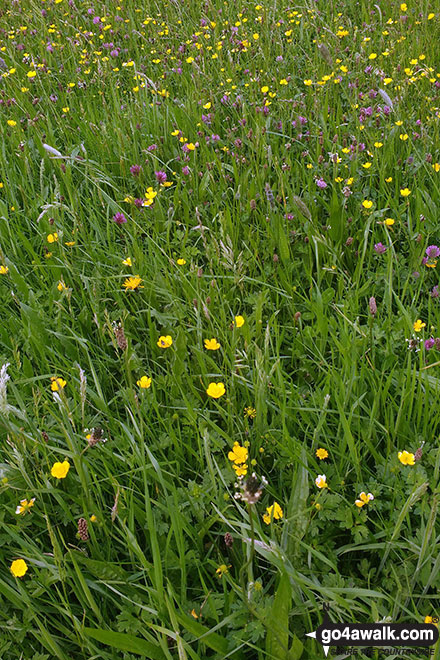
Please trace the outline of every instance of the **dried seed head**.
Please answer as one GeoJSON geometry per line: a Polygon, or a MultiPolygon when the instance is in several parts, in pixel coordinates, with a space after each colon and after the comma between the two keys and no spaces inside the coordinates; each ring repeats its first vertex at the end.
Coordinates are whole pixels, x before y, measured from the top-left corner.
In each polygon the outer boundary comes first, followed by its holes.
{"type": "Polygon", "coordinates": [[[111,518],[112,522],[114,522],[118,513],[118,504],[119,496],[120,492],[118,487],[118,489],[116,495],[114,499],[114,503],[112,508],[111,511],[111,518]]]}
{"type": "Polygon", "coordinates": [[[265,186],[266,197],[272,209],[273,208],[275,207],[275,200],[274,195],[268,182],[265,186]]]}
{"type": "Polygon", "coordinates": [[[231,534],[229,532],[224,535],[224,540],[226,547],[231,548],[234,542],[234,540],[231,534]]]}
{"type": "Polygon", "coordinates": [[[89,447],[93,447],[94,446],[100,442],[106,442],[107,439],[103,437],[103,429],[99,427],[97,427],[90,430],[89,435],[87,439],[88,441],[89,447]]]}
{"type": "Polygon", "coordinates": [[[0,411],[6,418],[9,413],[10,407],[7,402],[7,383],[10,377],[7,373],[7,369],[10,365],[9,363],[5,363],[0,370],[0,411]]]}
{"type": "Polygon", "coordinates": [[[321,43],[323,44],[318,44],[318,49],[321,55],[326,62],[330,67],[333,67],[333,62],[332,57],[328,48],[325,44],[321,43]]]}
{"type": "Polygon", "coordinates": [[[415,462],[419,461],[422,457],[423,453],[423,449],[424,443],[422,443],[422,444],[416,451],[414,455],[414,458],[415,462]]]}
{"type": "Polygon", "coordinates": [[[42,439],[46,442],[50,441],[49,440],[49,437],[46,431],[42,431],[42,439]]]}
{"type": "Polygon", "coordinates": [[[78,534],[81,540],[83,541],[87,541],[89,540],[88,529],[88,524],[86,520],[87,519],[81,518],[78,521],[78,534]]]}
{"type": "Polygon", "coordinates": [[[125,336],[124,330],[121,324],[117,325],[115,323],[114,328],[114,332],[117,343],[120,350],[125,351],[128,345],[127,340],[125,336]]]}
{"type": "Polygon", "coordinates": [[[260,498],[264,488],[267,484],[267,480],[263,477],[259,480],[254,472],[244,483],[237,483],[236,486],[239,490],[235,494],[235,499],[240,499],[250,504],[255,504],[260,498]]]}
{"type": "Polygon", "coordinates": [[[369,310],[371,314],[373,317],[375,316],[377,312],[377,308],[376,301],[374,297],[371,297],[369,300],[369,310]]]}

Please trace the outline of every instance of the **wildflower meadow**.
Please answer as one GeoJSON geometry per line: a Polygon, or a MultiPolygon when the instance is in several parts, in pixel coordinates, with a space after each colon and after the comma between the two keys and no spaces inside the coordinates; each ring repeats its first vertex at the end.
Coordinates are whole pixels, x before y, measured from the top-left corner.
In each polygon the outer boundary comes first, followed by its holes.
{"type": "MultiPolygon", "coordinates": [[[[333,623],[437,623],[440,612],[440,441],[440,0],[395,1],[180,0],[2,0],[0,7],[0,660],[321,660],[324,647],[306,634],[317,629],[326,612],[333,623]]],[[[357,651],[357,657],[385,657],[379,648],[357,651]]],[[[424,658],[417,648],[398,657],[424,658]]],[[[429,656],[440,660],[440,642],[429,656]]]]}

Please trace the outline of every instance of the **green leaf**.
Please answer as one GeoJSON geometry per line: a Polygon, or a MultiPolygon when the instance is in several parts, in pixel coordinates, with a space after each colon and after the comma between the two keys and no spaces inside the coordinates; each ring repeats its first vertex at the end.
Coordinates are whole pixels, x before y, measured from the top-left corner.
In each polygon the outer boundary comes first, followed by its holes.
{"type": "Polygon", "coordinates": [[[83,632],[88,636],[100,642],[113,648],[132,653],[148,658],[150,660],[166,660],[166,656],[159,646],[141,638],[128,634],[111,631],[98,628],[90,628],[86,627],[83,632]]]}
{"type": "Polygon", "coordinates": [[[287,656],[289,640],[289,636],[288,617],[291,605],[292,595],[292,590],[289,577],[285,573],[281,575],[270,614],[267,622],[268,630],[266,640],[266,650],[270,658],[278,660],[285,660],[287,656]]]}
{"type": "Polygon", "coordinates": [[[329,233],[333,241],[338,242],[342,240],[344,225],[344,212],[342,207],[338,199],[338,195],[334,189],[332,197],[330,204],[330,228],[329,233]]]}
{"type": "Polygon", "coordinates": [[[299,660],[301,657],[303,653],[303,644],[295,634],[293,636],[293,641],[286,660],[299,660]]]}
{"type": "Polygon", "coordinates": [[[185,615],[181,614],[177,614],[177,619],[183,627],[201,640],[207,646],[218,653],[226,654],[229,648],[229,644],[227,639],[211,631],[207,627],[185,615]]]}

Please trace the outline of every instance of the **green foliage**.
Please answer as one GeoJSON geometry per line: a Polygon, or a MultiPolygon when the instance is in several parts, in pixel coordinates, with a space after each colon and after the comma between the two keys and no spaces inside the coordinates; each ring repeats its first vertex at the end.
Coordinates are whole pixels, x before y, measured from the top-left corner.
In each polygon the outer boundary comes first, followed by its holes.
{"type": "Polygon", "coordinates": [[[335,622],[416,621],[439,614],[438,589],[440,558],[438,541],[440,357],[437,257],[426,249],[440,242],[437,210],[440,200],[438,13],[435,3],[322,3],[173,2],[25,0],[0,7],[0,493],[0,658],[6,659],[198,660],[314,660],[322,651],[306,634],[319,626],[325,601],[335,622]],[[15,578],[10,567],[17,558],[25,560],[28,572],[15,578]],[[225,393],[215,398],[207,394],[209,383],[224,383],[225,393]],[[54,464],[69,461],[64,478],[51,475],[54,464]],[[244,461],[227,458],[237,442],[244,461]],[[171,336],[172,344],[163,349],[158,338],[171,336]],[[214,351],[204,345],[213,338],[221,345],[214,351]],[[409,452],[409,465],[399,460],[399,452],[409,452]],[[269,482],[259,494],[261,476],[269,482]]]}

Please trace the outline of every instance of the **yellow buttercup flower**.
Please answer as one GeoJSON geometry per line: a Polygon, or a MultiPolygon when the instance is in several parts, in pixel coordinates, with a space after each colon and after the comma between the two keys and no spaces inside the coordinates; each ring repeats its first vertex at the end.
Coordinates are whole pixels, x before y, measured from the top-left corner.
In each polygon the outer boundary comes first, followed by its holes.
{"type": "Polygon", "coordinates": [[[247,464],[243,464],[239,465],[233,464],[232,466],[235,472],[237,477],[241,477],[246,475],[247,474],[248,466],[247,464]]]}
{"type": "Polygon", "coordinates": [[[238,465],[246,463],[248,456],[248,449],[242,446],[236,441],[233,446],[232,450],[228,454],[229,460],[238,465]]]}
{"type": "Polygon", "coordinates": [[[13,561],[10,567],[10,569],[14,577],[23,577],[26,573],[28,571],[28,567],[26,563],[23,559],[18,559],[13,561]]]}
{"type": "Polygon", "coordinates": [[[326,478],[326,475],[318,475],[315,481],[316,486],[321,489],[329,487],[328,486],[326,478]]]}
{"type": "Polygon", "coordinates": [[[323,448],[318,448],[316,451],[316,456],[321,460],[323,460],[327,458],[328,456],[329,455],[327,450],[323,448]]]}
{"type": "Polygon", "coordinates": [[[427,615],[424,620],[424,623],[427,624],[432,624],[436,626],[438,626],[438,618],[434,621],[433,617],[429,615],[427,615]]]}
{"type": "Polygon", "coordinates": [[[362,202],[362,206],[366,209],[370,209],[373,205],[373,202],[370,200],[365,200],[362,202]]]}
{"type": "Polygon", "coordinates": [[[58,236],[57,232],[53,232],[55,233],[49,234],[47,236],[47,242],[50,243],[50,244],[58,241],[58,236]]]}
{"type": "Polygon", "coordinates": [[[122,264],[126,266],[131,267],[132,265],[132,261],[130,257],[128,257],[122,261],[122,264]]]}
{"type": "Polygon", "coordinates": [[[204,347],[208,350],[218,350],[220,347],[220,343],[214,338],[210,339],[205,339],[204,342],[204,347]]]}
{"type": "Polygon", "coordinates": [[[34,497],[29,500],[25,499],[21,500],[19,504],[20,505],[17,505],[15,513],[18,515],[20,515],[24,514],[30,510],[34,504],[36,498],[34,497]]]}
{"type": "Polygon", "coordinates": [[[9,271],[8,267],[3,265],[0,265],[0,274],[3,275],[8,273],[9,271]]]}
{"type": "Polygon", "coordinates": [[[65,387],[67,383],[66,382],[63,378],[59,377],[51,377],[51,390],[54,391],[54,392],[64,388],[65,387]]]}
{"type": "Polygon", "coordinates": [[[157,342],[157,346],[161,348],[165,349],[171,346],[173,342],[172,337],[168,335],[166,336],[160,336],[157,342]]]}
{"type": "Polygon", "coordinates": [[[137,385],[142,389],[146,389],[150,388],[152,380],[151,377],[148,377],[144,375],[137,381],[137,385]]]}
{"type": "Polygon", "coordinates": [[[155,190],[150,186],[149,188],[148,186],[146,193],[145,191],[145,196],[147,200],[153,200],[157,195],[157,191],[153,191],[155,190]]]}
{"type": "Polygon", "coordinates": [[[405,189],[400,189],[400,193],[402,197],[407,197],[411,194],[411,190],[407,189],[409,188],[403,188],[405,189]]]}
{"type": "Polygon", "coordinates": [[[229,572],[228,569],[229,567],[224,564],[222,564],[216,569],[216,573],[219,578],[224,577],[222,576],[226,574],[229,572]]]}
{"type": "Polygon", "coordinates": [[[186,264],[186,260],[183,258],[179,258],[176,263],[179,265],[184,265],[186,264]]]}
{"type": "Polygon", "coordinates": [[[408,452],[406,450],[398,452],[398,458],[400,462],[404,465],[414,465],[415,463],[415,455],[412,453],[408,452]]]}
{"type": "Polygon", "coordinates": [[[394,225],[395,222],[394,219],[390,218],[386,218],[384,221],[384,223],[386,226],[390,226],[394,225]]]}
{"type": "Polygon", "coordinates": [[[283,518],[283,511],[279,504],[275,501],[272,505],[266,508],[266,512],[263,516],[263,521],[268,525],[274,520],[279,520],[283,518]]]}
{"type": "Polygon", "coordinates": [[[237,328],[239,328],[243,326],[245,322],[245,321],[244,317],[240,315],[236,316],[235,317],[235,324],[237,328]]]}
{"type": "Polygon", "coordinates": [[[358,508],[361,508],[366,504],[374,499],[374,496],[370,493],[366,494],[365,492],[361,492],[359,496],[359,499],[355,500],[355,503],[358,508]]]}
{"type": "Polygon", "coordinates": [[[420,320],[422,319],[418,319],[414,322],[413,327],[413,328],[415,332],[420,332],[425,326],[426,328],[426,323],[424,323],[420,320]]]}
{"type": "Polygon", "coordinates": [[[58,479],[64,479],[67,475],[69,471],[70,467],[70,463],[66,460],[62,462],[55,462],[51,469],[51,475],[58,479]]]}
{"type": "Polygon", "coordinates": [[[216,383],[212,382],[208,385],[206,392],[210,397],[217,399],[218,398],[219,398],[225,394],[225,386],[223,382],[216,383]]]}

